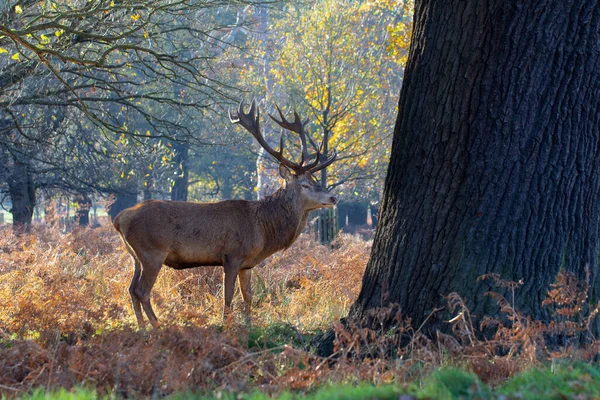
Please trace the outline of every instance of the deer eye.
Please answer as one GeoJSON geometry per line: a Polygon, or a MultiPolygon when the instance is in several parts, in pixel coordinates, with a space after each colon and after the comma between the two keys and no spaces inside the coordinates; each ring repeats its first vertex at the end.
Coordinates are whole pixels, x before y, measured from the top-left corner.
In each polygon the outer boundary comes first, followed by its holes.
{"type": "Polygon", "coordinates": [[[308,188],[306,189],[310,188],[310,185],[306,184],[302,184],[303,189],[304,188],[308,188]]]}

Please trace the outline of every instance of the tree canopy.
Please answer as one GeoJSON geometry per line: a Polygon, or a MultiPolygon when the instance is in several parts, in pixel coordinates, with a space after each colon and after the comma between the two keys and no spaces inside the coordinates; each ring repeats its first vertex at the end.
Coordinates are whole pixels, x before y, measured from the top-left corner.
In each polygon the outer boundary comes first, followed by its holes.
{"type": "MultiPolygon", "coordinates": [[[[321,178],[344,197],[377,201],[387,158],[391,131],[389,121],[395,109],[394,96],[399,87],[398,72],[402,70],[411,18],[407,4],[376,0],[358,2],[323,0],[313,2],[189,1],[156,0],[147,2],[125,0],[69,1],[7,1],[0,17],[0,158],[4,161],[0,173],[0,191],[8,197],[20,223],[29,223],[38,195],[50,198],[57,190],[73,196],[106,195],[110,194],[149,198],[156,196],[187,200],[189,191],[197,199],[252,197],[256,185],[255,148],[250,137],[231,128],[226,110],[243,98],[260,97],[272,112],[275,104],[280,104],[286,113],[294,109],[310,121],[308,128],[320,141],[324,136],[325,153],[335,147],[340,153],[339,166],[321,178]]],[[[269,126],[267,136],[274,132],[269,126]]]]}

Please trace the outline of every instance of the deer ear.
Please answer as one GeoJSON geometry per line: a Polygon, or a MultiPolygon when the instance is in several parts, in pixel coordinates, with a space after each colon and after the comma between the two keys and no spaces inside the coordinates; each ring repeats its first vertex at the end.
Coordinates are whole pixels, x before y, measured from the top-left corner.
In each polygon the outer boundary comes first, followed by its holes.
{"type": "Polygon", "coordinates": [[[291,180],[293,175],[292,174],[291,172],[285,165],[281,164],[279,166],[279,170],[280,176],[286,180],[287,181],[291,180]]]}

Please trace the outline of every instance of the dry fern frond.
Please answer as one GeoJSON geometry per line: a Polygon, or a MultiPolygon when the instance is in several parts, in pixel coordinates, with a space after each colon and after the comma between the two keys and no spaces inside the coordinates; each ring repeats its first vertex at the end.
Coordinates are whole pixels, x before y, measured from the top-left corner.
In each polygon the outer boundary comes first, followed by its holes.
{"type": "Polygon", "coordinates": [[[518,288],[523,285],[524,281],[522,279],[518,281],[511,281],[503,279],[499,274],[495,273],[487,273],[489,274],[484,274],[478,277],[477,280],[492,280],[497,287],[506,288],[513,290],[518,288]]]}

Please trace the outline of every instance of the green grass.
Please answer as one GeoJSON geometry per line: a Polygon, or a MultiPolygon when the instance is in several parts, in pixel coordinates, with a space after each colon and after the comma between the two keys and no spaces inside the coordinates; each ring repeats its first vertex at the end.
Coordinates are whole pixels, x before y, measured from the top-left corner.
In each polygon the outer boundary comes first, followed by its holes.
{"type": "MultiPolygon", "coordinates": [[[[283,400],[301,399],[312,400],[346,400],[375,399],[390,400],[397,399],[403,392],[397,387],[390,385],[376,387],[366,384],[355,386],[330,386],[320,388],[314,392],[309,394],[287,392],[280,394],[277,398],[283,400]]],[[[77,388],[71,391],[62,389],[48,393],[43,389],[38,389],[28,396],[22,398],[26,400],[87,400],[114,399],[119,397],[114,395],[98,395],[96,391],[89,389],[81,388],[77,388]]],[[[230,392],[204,393],[193,393],[183,392],[169,396],[168,400],[238,400],[242,399],[249,400],[265,400],[272,399],[267,394],[260,392],[256,392],[244,394],[230,392]]]]}
{"type": "MultiPolygon", "coordinates": [[[[307,400],[324,400],[397,399],[404,393],[420,398],[441,399],[491,399],[506,398],[529,399],[600,399],[600,364],[591,365],[583,363],[562,363],[557,365],[527,370],[517,375],[499,387],[491,388],[485,384],[473,373],[455,367],[438,369],[423,381],[421,385],[412,384],[405,388],[399,386],[387,385],[376,387],[367,383],[356,385],[338,385],[324,386],[308,392],[284,392],[272,397],[263,392],[241,393],[228,392],[206,393],[196,393],[184,392],[171,395],[167,399],[172,400],[194,399],[199,400],[265,400],[273,398],[284,400],[302,399],[307,400]]],[[[72,391],[61,389],[48,394],[45,390],[39,389],[23,398],[29,400],[80,400],[111,399],[119,397],[114,395],[99,396],[94,390],[78,388],[72,391]]]]}
{"type": "Polygon", "coordinates": [[[310,336],[301,334],[293,325],[282,323],[272,323],[265,327],[253,327],[249,335],[248,342],[248,348],[256,350],[259,349],[269,349],[284,346],[282,345],[291,344],[296,347],[303,347],[306,342],[310,340],[310,336]]]}
{"type": "Polygon", "coordinates": [[[276,397],[270,397],[266,394],[261,392],[255,392],[247,394],[239,394],[228,392],[221,392],[209,395],[205,394],[186,393],[176,394],[169,397],[169,400],[213,400],[217,399],[224,400],[267,400],[272,398],[276,398],[280,400],[291,400],[295,399],[312,400],[349,400],[372,399],[390,400],[397,399],[404,391],[396,386],[388,385],[377,387],[367,384],[362,384],[355,386],[346,385],[338,386],[330,386],[322,387],[313,392],[307,393],[299,393],[285,392],[280,394],[276,397]]]}
{"type": "Polygon", "coordinates": [[[600,398],[600,365],[597,364],[591,365],[583,363],[559,363],[553,367],[549,367],[541,369],[532,369],[522,372],[511,379],[505,384],[500,387],[497,392],[506,396],[517,397],[521,399],[554,399],[577,398],[600,398]]]}
{"type": "Polygon", "coordinates": [[[69,391],[65,389],[61,389],[48,393],[43,389],[37,389],[31,394],[27,396],[23,397],[23,399],[32,400],[86,400],[107,399],[111,398],[107,396],[99,396],[95,390],[82,388],[76,388],[75,390],[69,391]]]}
{"type": "Polygon", "coordinates": [[[491,390],[488,386],[481,382],[477,375],[472,372],[454,367],[448,368],[441,368],[428,377],[421,388],[413,388],[412,394],[417,394],[421,397],[437,399],[480,399],[491,398],[491,390]]]}

